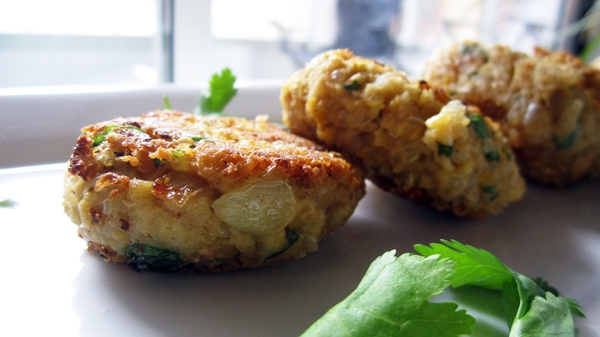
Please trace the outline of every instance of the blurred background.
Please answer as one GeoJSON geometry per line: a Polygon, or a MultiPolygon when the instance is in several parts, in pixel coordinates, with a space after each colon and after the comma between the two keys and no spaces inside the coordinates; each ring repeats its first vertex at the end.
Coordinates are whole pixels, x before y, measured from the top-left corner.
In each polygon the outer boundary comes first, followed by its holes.
{"type": "Polygon", "coordinates": [[[317,53],[333,48],[350,48],[357,54],[378,59],[418,78],[426,60],[436,49],[464,39],[474,39],[487,43],[502,43],[528,53],[534,45],[569,51],[589,61],[597,55],[599,11],[597,1],[569,0],[235,0],[0,0],[0,88],[76,85],[117,85],[173,83],[187,85],[205,83],[212,74],[229,66],[241,81],[282,81],[317,53]]]}

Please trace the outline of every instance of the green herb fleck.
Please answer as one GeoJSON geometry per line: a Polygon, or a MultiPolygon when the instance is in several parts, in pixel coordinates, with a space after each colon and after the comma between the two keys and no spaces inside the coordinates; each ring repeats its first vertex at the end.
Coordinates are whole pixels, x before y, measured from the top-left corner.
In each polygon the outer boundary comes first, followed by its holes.
{"type": "Polygon", "coordinates": [[[499,195],[497,191],[496,190],[495,186],[491,186],[491,185],[489,186],[485,186],[482,188],[483,192],[489,195],[490,199],[490,201],[494,201],[499,195]]]}
{"type": "Polygon", "coordinates": [[[497,162],[500,160],[500,156],[498,152],[496,151],[492,151],[485,154],[485,157],[488,162],[497,162]]]}
{"type": "Polygon", "coordinates": [[[352,91],[359,90],[361,87],[360,83],[356,80],[354,80],[350,83],[344,84],[344,89],[348,91],[352,91]]]}
{"type": "Polygon", "coordinates": [[[508,161],[512,161],[513,160],[513,156],[511,152],[508,148],[504,147],[503,150],[503,151],[506,156],[508,161]]]}
{"type": "Polygon", "coordinates": [[[163,97],[163,101],[165,109],[168,110],[172,110],[172,109],[169,98],[167,97],[169,96],[164,95],[163,97]]]}
{"type": "Polygon", "coordinates": [[[17,204],[11,199],[5,199],[1,201],[0,202],[0,208],[11,208],[15,206],[17,204]]]}
{"type": "Polygon", "coordinates": [[[475,132],[479,138],[484,139],[489,137],[489,133],[487,129],[487,126],[484,119],[481,115],[477,114],[472,114],[468,116],[470,121],[469,125],[475,132]]]}
{"type": "Polygon", "coordinates": [[[438,147],[438,154],[439,156],[443,156],[449,158],[451,158],[453,154],[454,150],[454,147],[450,145],[446,145],[439,142],[436,142],[438,147]]]}
{"type": "Polygon", "coordinates": [[[145,131],[138,127],[132,126],[126,126],[110,125],[112,126],[107,126],[102,132],[94,137],[93,138],[93,142],[92,147],[95,147],[99,145],[103,142],[104,142],[106,136],[111,132],[117,129],[129,129],[144,133],[145,133],[145,131]]]}
{"type": "Polygon", "coordinates": [[[479,46],[474,44],[461,44],[460,47],[460,52],[463,54],[478,53],[484,57],[485,62],[489,62],[489,56],[487,52],[479,46]]]}
{"type": "Polygon", "coordinates": [[[207,140],[207,137],[202,136],[198,135],[193,135],[189,137],[195,142],[201,141],[203,140],[207,140]]]}
{"type": "Polygon", "coordinates": [[[476,48],[475,45],[472,45],[462,44],[458,47],[460,48],[460,53],[465,54],[472,52],[476,48]]]}
{"type": "Polygon", "coordinates": [[[168,271],[185,263],[180,257],[178,253],[168,250],[159,248],[144,244],[136,243],[132,243],[127,248],[125,254],[127,258],[131,260],[131,266],[138,270],[151,270],[168,271]]]}
{"type": "Polygon", "coordinates": [[[178,149],[174,149],[176,150],[172,150],[172,155],[176,158],[180,158],[184,157],[185,153],[182,150],[178,149]]]}
{"type": "Polygon", "coordinates": [[[578,132],[578,128],[577,128],[571,132],[565,137],[561,139],[559,139],[556,143],[557,148],[562,149],[569,148],[573,146],[575,144],[578,132]]]}
{"type": "Polygon", "coordinates": [[[297,233],[293,230],[286,226],[285,231],[286,243],[284,247],[280,250],[268,256],[265,260],[267,260],[278,256],[289,249],[294,243],[298,241],[299,237],[297,233]]]}
{"type": "Polygon", "coordinates": [[[157,158],[152,158],[152,162],[155,167],[158,168],[161,164],[161,159],[157,158]]]}
{"type": "Polygon", "coordinates": [[[221,74],[215,73],[209,82],[210,92],[209,90],[209,95],[202,95],[200,99],[199,104],[195,111],[196,114],[222,116],[222,113],[225,107],[237,93],[237,89],[234,88],[236,78],[228,67],[222,70],[221,74]]]}

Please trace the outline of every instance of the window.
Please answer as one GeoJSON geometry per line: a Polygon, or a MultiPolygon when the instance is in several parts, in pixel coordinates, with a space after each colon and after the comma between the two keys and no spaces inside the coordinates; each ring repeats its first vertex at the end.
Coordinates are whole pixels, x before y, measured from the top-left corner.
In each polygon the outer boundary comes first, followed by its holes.
{"type": "Polygon", "coordinates": [[[18,1],[0,1],[0,87],[93,84],[113,84],[156,83],[161,80],[161,44],[159,34],[159,19],[158,0],[52,0],[20,0],[18,1]]]}
{"type": "Polygon", "coordinates": [[[166,55],[162,37],[163,4],[174,1],[174,46],[172,50],[174,65],[174,82],[183,85],[205,83],[211,75],[225,67],[230,67],[240,80],[284,80],[316,54],[330,48],[349,47],[360,55],[374,49],[358,50],[377,40],[388,44],[381,55],[362,55],[377,58],[418,78],[425,61],[434,50],[465,38],[476,39],[486,43],[502,43],[529,53],[534,45],[557,47],[557,30],[581,13],[571,17],[569,13],[582,6],[583,1],[573,0],[176,0],[0,0],[0,87],[97,84],[155,84],[168,80],[163,65],[170,54],[166,55]],[[371,10],[380,14],[378,21],[366,22],[371,10]],[[364,26],[352,24],[358,18],[364,26]],[[372,28],[371,34],[361,34],[372,28]],[[351,32],[347,27],[358,28],[351,32]]]}

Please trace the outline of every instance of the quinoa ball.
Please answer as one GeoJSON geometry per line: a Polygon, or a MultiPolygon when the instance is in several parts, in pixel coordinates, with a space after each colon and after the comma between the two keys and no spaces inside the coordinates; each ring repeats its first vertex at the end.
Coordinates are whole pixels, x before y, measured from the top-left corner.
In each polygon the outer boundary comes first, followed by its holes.
{"type": "Polygon", "coordinates": [[[532,56],[501,45],[486,47],[474,41],[466,41],[439,51],[429,60],[424,71],[424,78],[429,82],[446,90],[452,97],[480,107],[482,113],[498,122],[516,156],[524,175],[537,183],[554,186],[564,186],[600,175],[600,70],[584,64],[577,58],[565,52],[552,52],[536,47],[532,56]]]}
{"type": "Polygon", "coordinates": [[[276,264],[301,257],[316,250],[321,240],[348,220],[365,192],[364,171],[335,152],[329,151],[314,142],[299,137],[268,122],[264,116],[252,120],[230,117],[207,117],[172,111],[154,111],[140,117],[119,118],[85,127],[76,144],[65,175],[64,210],[77,226],[79,236],[86,240],[90,249],[97,249],[109,261],[126,263],[139,270],[173,271],[178,270],[218,272],[276,264]]]}
{"type": "Polygon", "coordinates": [[[499,213],[509,204],[521,199],[525,190],[525,184],[508,145],[497,124],[481,115],[477,108],[453,101],[441,90],[432,87],[423,81],[410,81],[404,73],[370,59],[355,56],[350,50],[332,50],[319,55],[290,77],[283,87],[280,98],[283,106],[283,120],[294,133],[322,143],[359,162],[367,173],[367,178],[386,191],[462,216],[477,218],[499,213]]]}

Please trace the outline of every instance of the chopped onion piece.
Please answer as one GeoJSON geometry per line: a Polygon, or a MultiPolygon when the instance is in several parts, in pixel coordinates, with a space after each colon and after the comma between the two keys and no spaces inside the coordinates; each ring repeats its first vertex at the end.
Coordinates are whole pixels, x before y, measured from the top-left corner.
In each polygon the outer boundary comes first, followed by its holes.
{"type": "Polygon", "coordinates": [[[240,231],[257,236],[265,236],[283,229],[294,218],[296,211],[296,200],[292,188],[286,181],[263,178],[254,181],[222,196],[213,202],[212,207],[218,217],[232,227],[240,231]]]}

